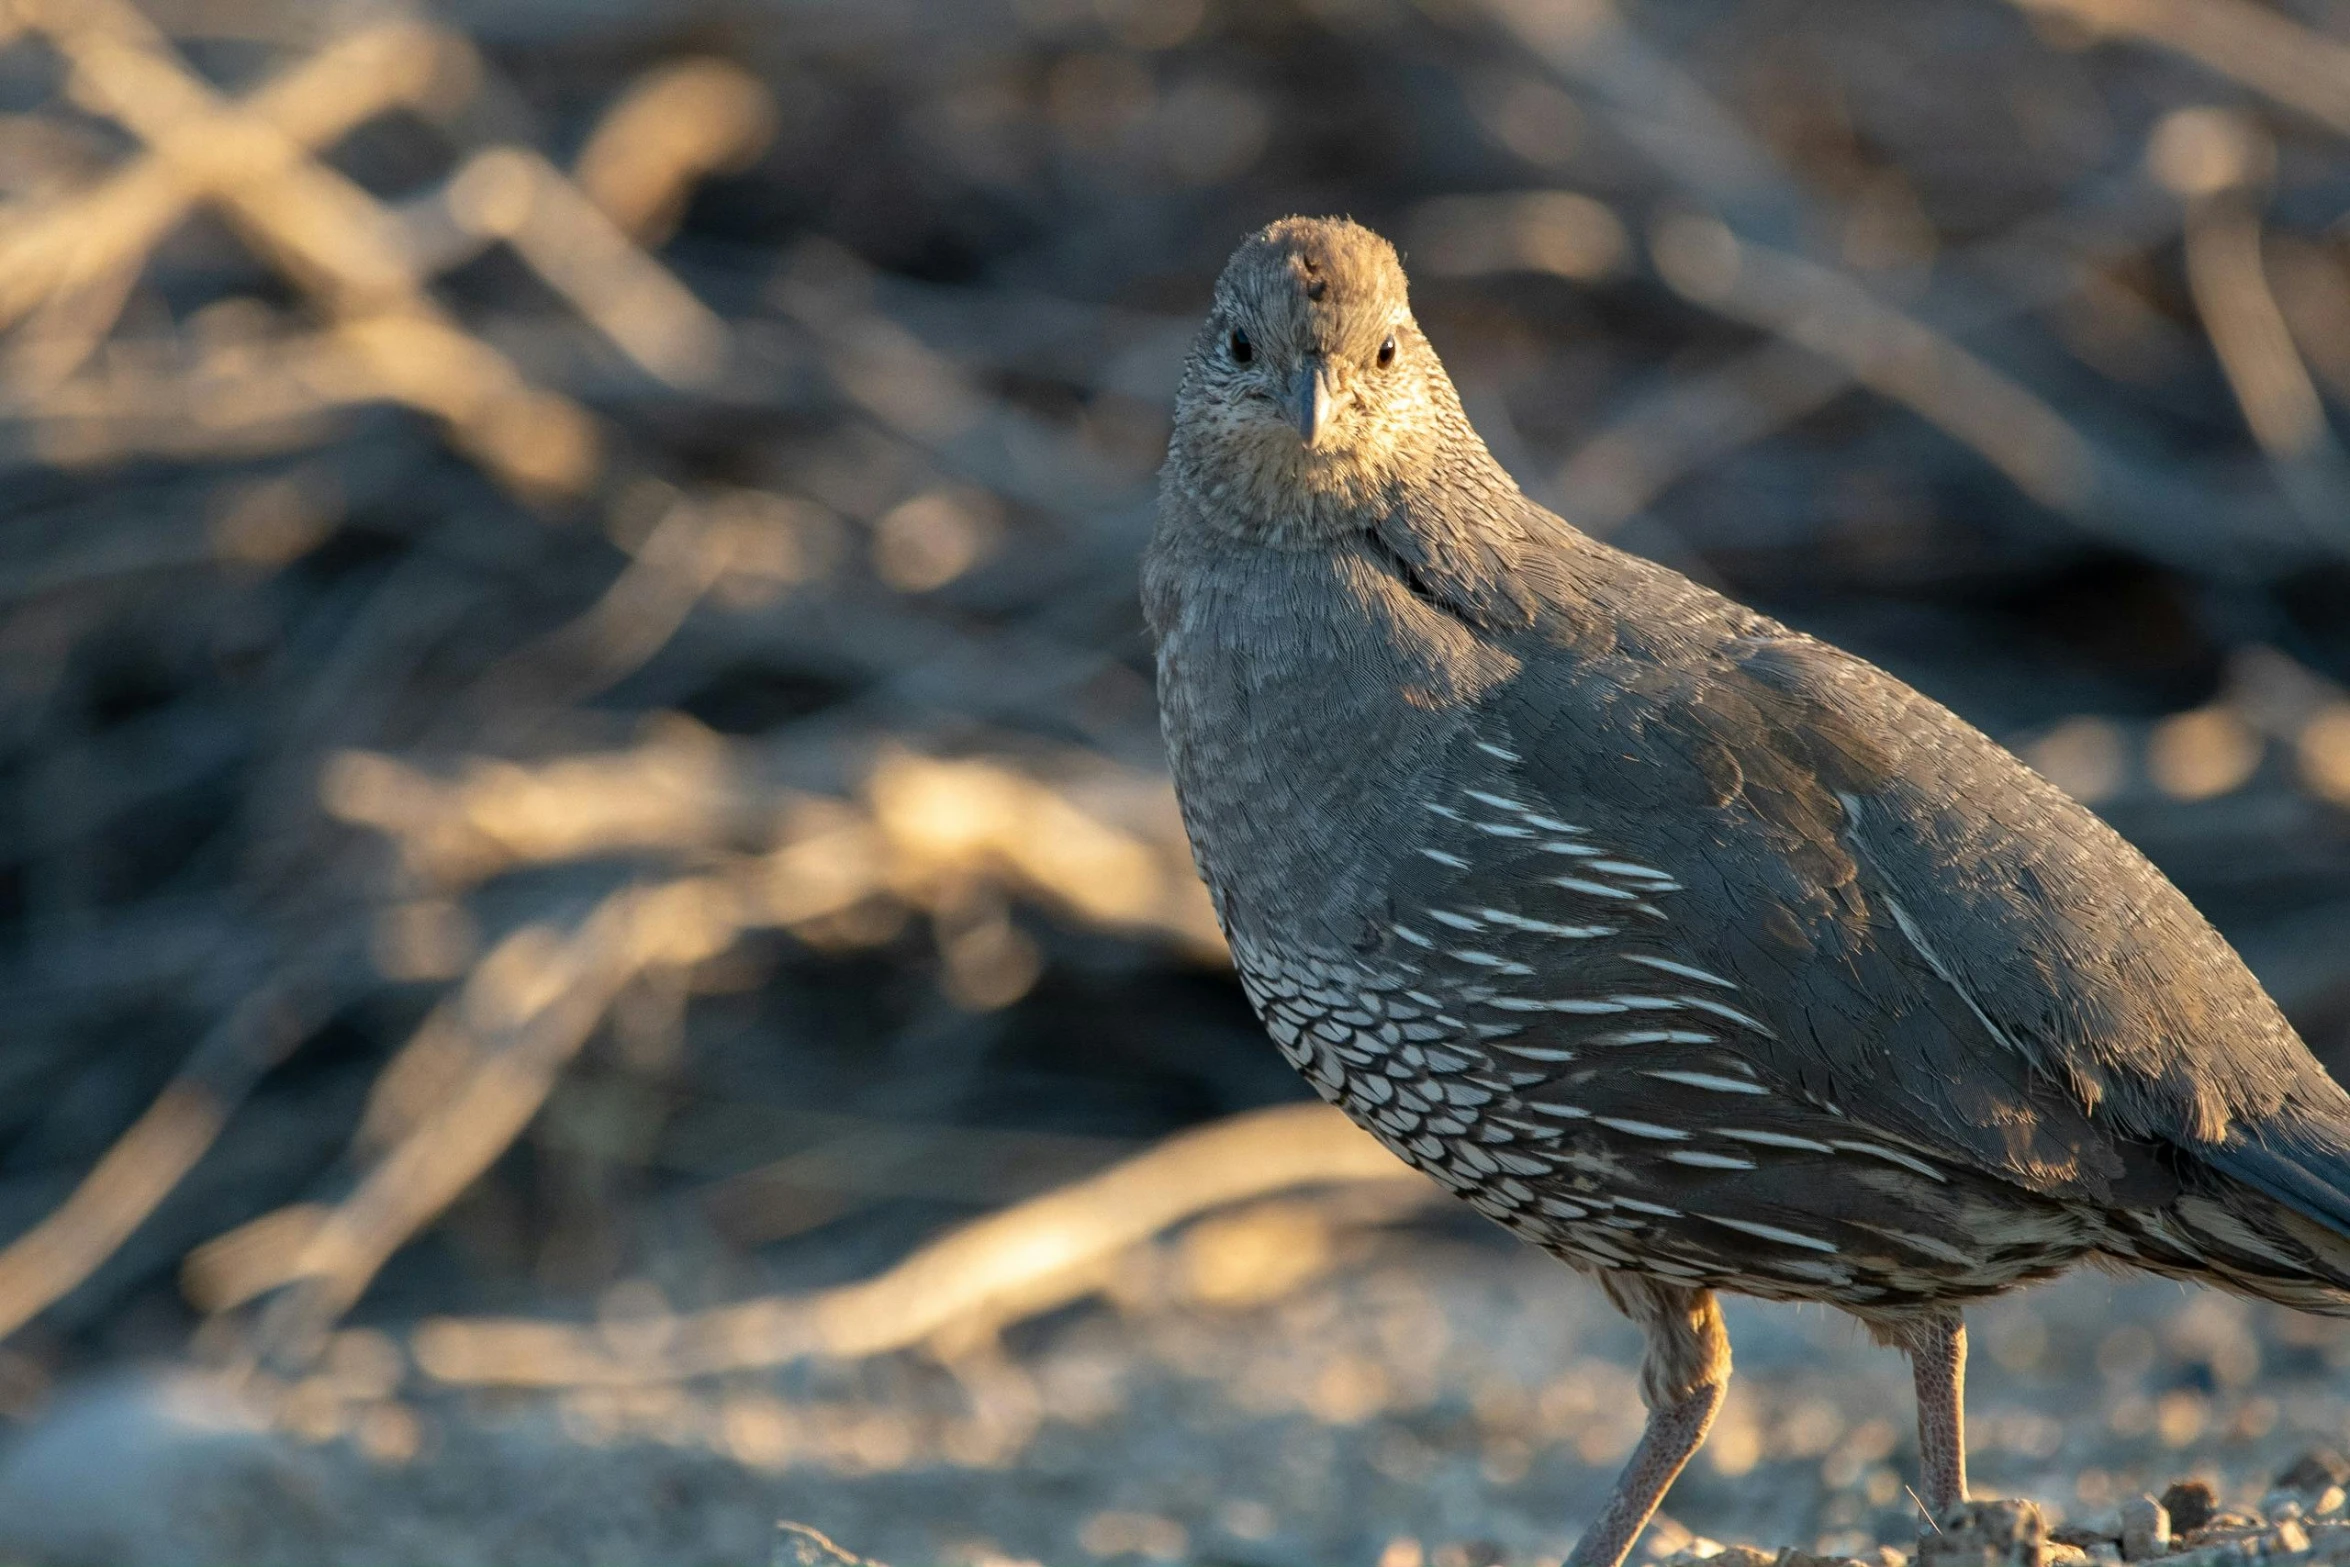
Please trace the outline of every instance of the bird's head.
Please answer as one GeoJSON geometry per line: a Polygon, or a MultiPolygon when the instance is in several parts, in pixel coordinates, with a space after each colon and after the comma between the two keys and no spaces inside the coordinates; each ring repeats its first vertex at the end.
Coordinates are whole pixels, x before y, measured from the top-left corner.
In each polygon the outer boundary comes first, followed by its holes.
{"type": "Polygon", "coordinates": [[[1446,374],[1411,316],[1401,262],[1387,240],[1348,219],[1290,217],[1249,236],[1230,258],[1216,286],[1214,307],[1193,345],[1178,400],[1167,476],[1202,500],[1211,514],[1270,542],[1303,544],[1335,532],[1390,504],[1399,481],[1427,468],[1446,438],[1467,429],[1446,374]]]}

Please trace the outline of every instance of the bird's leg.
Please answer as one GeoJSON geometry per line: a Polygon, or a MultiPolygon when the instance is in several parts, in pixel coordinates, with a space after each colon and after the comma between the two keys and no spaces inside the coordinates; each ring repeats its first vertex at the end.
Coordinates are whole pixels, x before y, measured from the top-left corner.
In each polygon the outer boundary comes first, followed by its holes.
{"type": "Polygon", "coordinates": [[[1917,1405],[1921,1474],[1925,1503],[1935,1521],[1968,1496],[1965,1464],[1963,1394],[1967,1343],[1962,1319],[1956,1309],[1932,1314],[1905,1325],[1900,1344],[1911,1358],[1917,1405]]]}
{"type": "Polygon", "coordinates": [[[1608,1500],[1576,1545],[1568,1567],[1619,1567],[1677,1475],[1705,1438],[1723,1398],[1731,1367],[1729,1344],[1714,1294],[1627,1273],[1604,1273],[1599,1279],[1614,1304],[1643,1328],[1646,1338],[1640,1389],[1650,1412],[1643,1435],[1608,1500]]]}

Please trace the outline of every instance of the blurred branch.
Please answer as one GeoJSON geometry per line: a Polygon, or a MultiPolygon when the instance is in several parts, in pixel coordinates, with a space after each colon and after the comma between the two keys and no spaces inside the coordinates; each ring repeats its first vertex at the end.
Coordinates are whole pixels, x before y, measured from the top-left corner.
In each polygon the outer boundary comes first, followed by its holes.
{"type": "Polygon", "coordinates": [[[2248,0],[2010,0],[2022,10],[2080,27],[2092,35],[2108,34],[2140,38],[2179,53],[2341,133],[2350,134],[2350,45],[2308,28],[2277,9],[2248,0]]]}
{"type": "Polygon", "coordinates": [[[2317,533],[2350,543],[2350,466],[2326,421],[2322,402],[2270,286],[2263,260],[2262,224],[2253,193],[2269,174],[2275,151],[2259,129],[2240,117],[2215,110],[2177,110],[2158,125],[2148,152],[2153,171],[2186,202],[2186,275],[2199,313],[2248,428],[2277,471],[2280,484],[2317,533]]]}
{"type": "MultiPolygon", "coordinates": [[[[230,116],[215,100],[180,81],[175,112],[200,119],[163,118],[137,100],[155,77],[171,88],[176,72],[152,53],[166,47],[121,9],[105,8],[101,27],[76,16],[74,7],[24,7],[35,19],[59,27],[62,42],[94,61],[93,90],[112,88],[109,105],[128,96],[124,112],[161,142],[95,185],[0,225],[0,325],[11,324],[43,299],[93,276],[111,277],[138,266],[192,205],[226,186],[276,190],[272,176],[381,113],[430,92],[456,40],[406,21],[373,26],[335,40],[314,57],[253,92],[230,116]],[[227,125],[234,153],[248,153],[257,161],[241,168],[231,153],[201,162],[185,151],[190,137],[227,125]]],[[[351,264],[361,277],[379,277],[384,268],[373,254],[351,264]]],[[[384,230],[370,225],[351,237],[361,242],[386,239],[384,230]]],[[[336,203],[341,216],[356,210],[347,195],[336,203]]],[[[334,247],[348,262],[348,246],[334,247]]]]}
{"type": "MultiPolygon", "coordinates": [[[[1777,338],[1703,374],[1674,378],[1619,412],[1572,453],[1556,479],[1578,527],[1610,533],[1688,475],[1806,416],[1857,383],[1852,365],[1814,352],[1789,339],[1777,338]]],[[[2171,218],[2153,219],[2143,199],[2134,211],[2100,211],[2094,226],[2069,213],[2036,217],[1946,260],[1943,276],[1989,276],[2001,282],[2004,296],[1947,310],[1940,328],[1954,338],[2076,293],[2093,248],[2116,249],[2171,231],[2171,218]]]]}
{"type": "MultiPolygon", "coordinates": [[[[307,149],[268,119],[223,99],[181,61],[165,39],[126,0],[24,0],[30,14],[70,63],[87,101],[142,139],[189,191],[218,202],[226,213],[310,288],[348,310],[368,313],[396,303],[415,310],[418,283],[395,223],[364,190],[312,159],[307,149]]],[[[413,72],[437,59],[410,36],[394,36],[364,58],[362,64],[395,67],[395,81],[413,92],[413,72]]],[[[349,91],[350,60],[319,81],[349,91]]],[[[382,92],[371,106],[379,111],[399,95],[382,92]]]]}
{"type": "Polygon", "coordinates": [[[1098,537],[1100,513],[1116,507],[1138,509],[1148,501],[1132,475],[1120,474],[1066,432],[988,393],[964,368],[932,349],[903,325],[869,306],[874,280],[867,265],[830,243],[810,241],[791,255],[771,292],[776,304],[815,344],[826,371],[849,404],[936,458],[946,469],[1013,501],[1088,524],[1087,533],[1098,537]]]}
{"type": "Polygon", "coordinates": [[[833,1219],[865,1201],[910,1196],[986,1207],[1021,1200],[1048,1188],[1091,1173],[1134,1151],[1125,1139],[878,1122],[863,1118],[827,1117],[837,1127],[811,1147],[714,1182],[696,1195],[714,1225],[738,1246],[753,1247],[833,1219]]]}
{"type": "Polygon", "coordinates": [[[2312,517],[2328,524],[2338,537],[2346,522],[2343,454],[2327,424],[2316,388],[2293,346],[2290,331],[2264,278],[2260,221],[2242,202],[2217,199],[2200,205],[2187,228],[2188,271],[2196,302],[2248,425],[2260,445],[2278,464],[2312,517]]]}
{"type": "MultiPolygon", "coordinates": [[[[633,551],[631,560],[595,603],[577,618],[505,658],[479,681],[470,695],[471,704],[485,712],[572,702],[590,695],[639,668],[668,644],[693,610],[736,563],[737,540],[724,518],[711,519],[705,508],[680,497],[666,505],[652,529],[633,551]]],[[[768,552],[786,582],[796,576],[805,550],[788,517],[767,519],[780,536],[768,552]]],[[[741,554],[754,557],[756,544],[746,541],[741,554]]]]}
{"type": "MultiPolygon", "coordinates": [[[[614,895],[567,938],[535,925],[513,933],[474,967],[458,995],[438,1008],[380,1076],[357,1142],[374,1157],[353,1195],[309,1220],[274,1215],[214,1244],[195,1288],[216,1310],[288,1284],[294,1292],[271,1308],[265,1332],[297,1351],[355,1300],[391,1252],[439,1212],[518,1135],[621,990],[648,967],[682,968],[719,953],[751,924],[818,925],[877,895],[891,895],[950,917],[965,904],[973,877],[1010,877],[1093,923],[1164,928],[1205,951],[1222,951],[1201,893],[1174,853],[1102,824],[1045,787],[990,763],[936,761],[903,754],[884,757],[870,778],[871,818],[815,802],[785,822],[783,846],[762,857],[719,856],[719,873],[614,895]]],[[[509,765],[477,770],[470,784],[448,791],[384,758],[346,757],[328,775],[327,802],[342,815],[399,834],[420,873],[433,882],[484,876],[507,854],[558,859],[625,846],[719,844],[749,811],[715,741],[685,726],[631,756],[566,763],[537,776],[509,765]]]]}
{"type": "Polygon", "coordinates": [[[926,1246],[875,1279],[799,1297],[773,1297],[666,1320],[651,1331],[639,1323],[617,1345],[609,1333],[548,1323],[446,1319],[427,1321],[411,1337],[418,1366],[446,1384],[537,1386],[621,1384],[681,1379],[780,1364],[810,1356],[855,1358],[908,1348],[945,1334],[965,1338],[1082,1297],[1100,1286],[1103,1267],[1120,1252],[1198,1214],[1236,1202],[1304,1185],[1367,1180],[1418,1186],[1422,1179],[1339,1113],[1317,1103],[1253,1112],[1183,1134],[1099,1175],[968,1225],[926,1246]]]}
{"type": "Polygon", "coordinates": [[[1573,451],[1556,478],[1570,521],[1600,537],[1613,532],[1685,477],[1823,406],[1854,384],[1848,368],[1792,343],[1774,340],[1702,375],[1681,378],[1627,407],[1573,451]]]}
{"type": "Polygon", "coordinates": [[[497,147],[474,154],[449,182],[444,199],[457,224],[476,236],[503,239],[601,331],[648,372],[679,388],[712,386],[724,370],[728,348],[728,328],[546,160],[527,148],[497,147]]]}
{"type": "Polygon", "coordinates": [[[461,1004],[464,1022],[482,1035],[474,1066],[446,1097],[373,1164],[352,1193],[309,1229],[285,1269],[293,1287],[265,1313],[261,1335],[274,1350],[301,1357],[360,1295],[391,1254],[441,1211],[504,1151],[542,1105],[562,1066],[580,1049],[622,987],[647,966],[688,966],[724,949],[735,928],[720,911],[725,894],[707,881],[683,880],[657,887],[631,888],[606,900],[569,937],[553,938],[535,928],[518,933],[474,971],[461,1004]]]}
{"type": "Polygon", "coordinates": [[[259,1080],[319,1024],[319,996],[307,982],[283,979],[254,988],[211,1033],[145,1113],[117,1140],[61,1206],[0,1251],[0,1339],[4,1339],[88,1277],[150,1215],[213,1143],[227,1119],[259,1080]]]}
{"type": "MultiPolygon", "coordinates": [[[[2050,404],[1941,334],[1850,281],[1814,264],[1740,240],[1710,218],[1674,217],[1661,223],[1650,241],[1660,275],[1690,300],[1757,326],[1841,365],[1858,383],[1904,404],[1985,458],[2033,500],[2132,547],[2211,570],[2211,528],[2224,519],[2239,543],[2287,553],[2308,538],[2244,507],[2216,506],[2193,480],[2178,472],[2148,473],[2090,445],[2050,404]]],[[[2251,556],[2226,563],[2235,571],[2253,568],[2251,556]]]]}
{"type": "MultiPolygon", "coordinates": [[[[333,403],[388,397],[430,412],[506,481],[530,493],[578,493],[598,471],[593,422],[565,396],[530,386],[504,355],[463,329],[423,294],[424,269],[409,226],[310,153],[385,109],[429,96],[445,78],[457,40],[406,24],[383,27],[345,40],[242,104],[229,104],[186,68],[157,31],[122,0],[27,0],[30,15],[73,64],[84,97],[146,142],[150,158],[12,239],[0,232],[0,324],[29,308],[44,291],[81,304],[47,309],[20,359],[39,413],[61,398],[81,404],[72,417],[121,416],[127,384],[78,389],[62,383],[119,308],[119,287],[104,284],[147,254],[194,200],[212,200],[264,252],[330,303],[343,319],[332,334],[283,354],[244,355],[243,374],[261,396],[244,420],[268,426],[333,403]]],[[[476,154],[447,186],[448,211],[463,230],[507,240],[596,326],[653,374],[678,385],[704,385],[724,368],[727,329],[560,173],[528,149],[505,147],[476,154]]],[[[663,158],[622,168],[608,150],[598,164],[607,195],[646,221],[695,170],[743,153],[765,123],[736,103],[745,84],[720,85],[706,69],[635,101],[628,123],[654,128],[684,109],[734,105],[716,140],[670,137],[663,158]]]]}
{"type": "MultiPolygon", "coordinates": [[[[793,925],[822,917],[880,893],[922,904],[974,877],[1007,879],[1091,924],[1163,931],[1203,954],[1223,948],[1190,864],[1163,781],[1147,783],[1149,804],[1126,814],[1156,818],[1156,839],[1100,819],[1055,788],[1013,768],[986,760],[938,760],[895,749],[878,756],[866,778],[864,811],[822,798],[764,796],[748,784],[726,744],[689,723],[671,723],[633,752],[574,758],[536,771],[505,763],[471,763],[459,781],[445,785],[385,757],[355,754],[336,760],[324,782],[326,802],[335,815],[391,834],[422,879],[452,889],[513,866],[656,848],[693,851],[722,865],[733,879],[736,918],[793,925]],[[716,851],[753,822],[773,823],[779,842],[759,856],[728,856],[716,851]]],[[[1133,794],[1137,782],[1097,767],[1101,782],[1133,794]]]]}
{"type": "Polygon", "coordinates": [[[644,244],[657,245],[673,229],[690,188],[707,175],[741,169],[757,157],[774,134],[776,115],[767,87],[731,62],[691,58],[646,73],[602,118],[577,158],[574,173],[580,192],[620,229],[644,244]]]}
{"type": "Polygon", "coordinates": [[[1845,367],[1857,382],[1906,404],[1984,456],[2027,494],[2052,509],[2078,513],[2090,502],[2093,463],[2086,442],[2046,403],[1950,341],[1849,281],[1811,263],[1737,239],[1721,224],[1697,218],[1670,218],[1651,237],[1660,275],[1683,296],[1752,323],[1845,367]]]}
{"type": "Polygon", "coordinates": [[[1583,89],[1604,108],[1612,125],[1667,173],[1687,199],[1704,203],[1743,229],[1751,227],[1785,245],[1799,239],[1811,200],[1761,141],[1690,74],[1653,48],[1624,20],[1613,0],[1481,0],[1482,7],[1552,71],[1583,89]]]}
{"type": "MultiPolygon", "coordinates": [[[[1823,225],[1807,190],[1697,81],[1648,46],[1607,0],[1538,5],[1530,0],[1487,0],[1486,6],[1533,55],[1594,98],[1615,128],[1666,172],[1682,202],[1699,204],[1708,215],[1667,216],[1651,232],[1651,254],[1667,283],[1689,300],[1761,328],[1835,365],[1860,384],[1909,407],[1980,454],[2034,500],[2107,534],[2180,560],[2200,555],[2211,516],[2245,510],[2179,500],[2202,486],[2173,471],[2156,478],[2091,445],[2053,406],[2017,380],[1996,370],[1918,313],[1902,311],[1834,265],[1804,253],[1823,225]]],[[[1560,477],[1563,490],[1602,529],[1615,525],[1682,473],[1825,403],[1836,392],[1829,374],[1759,357],[1698,384],[1662,393],[1597,438],[1560,477]],[[1758,397],[1750,371],[1776,378],[1758,397]]],[[[1992,276],[2032,270],[2019,234],[1979,255],[1992,276]]],[[[2307,529],[2241,519],[2238,528],[2273,549],[2305,542],[2307,529]]],[[[2008,313],[2012,306],[1962,312],[1976,323],[2008,313]]]]}

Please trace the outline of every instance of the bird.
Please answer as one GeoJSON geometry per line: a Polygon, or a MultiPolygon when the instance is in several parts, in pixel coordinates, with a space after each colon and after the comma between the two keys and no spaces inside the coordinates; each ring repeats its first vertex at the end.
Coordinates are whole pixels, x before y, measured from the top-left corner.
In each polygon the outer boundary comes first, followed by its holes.
{"type": "Polygon", "coordinates": [[[1720,1293],[1835,1306],[1912,1363],[1920,1497],[1932,1521],[1965,1501],[1964,1307],[2083,1263],[2141,1269],[2315,1312],[2350,1315],[2350,1103],[2228,943],[2139,850],[1977,728],[1875,665],[1578,530],[1527,497],[1480,440],[1413,310],[1395,248],[1350,219],[1288,217],[1245,238],[1225,266],[1184,368],[1142,578],[1167,755],[1188,836],[1247,997],[1274,1042],[1318,1094],[1472,1207],[1586,1275],[1642,1330],[1643,1435],[1570,1558],[1579,1567],[1617,1567],[1710,1427],[1731,1371],[1720,1293]]]}

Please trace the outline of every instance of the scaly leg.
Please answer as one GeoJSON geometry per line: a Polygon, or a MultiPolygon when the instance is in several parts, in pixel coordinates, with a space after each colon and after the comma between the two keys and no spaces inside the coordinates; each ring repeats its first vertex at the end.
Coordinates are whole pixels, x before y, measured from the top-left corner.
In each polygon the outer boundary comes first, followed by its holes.
{"type": "Polygon", "coordinates": [[[1917,1405],[1921,1475],[1926,1505],[1937,1522],[1955,1503],[1968,1500],[1964,1440],[1963,1393],[1967,1344],[1963,1321],[1956,1310],[1920,1319],[1903,1336],[1903,1346],[1912,1362],[1917,1405]]]}
{"type": "Polygon", "coordinates": [[[1606,1273],[1599,1279],[1614,1304],[1643,1329],[1647,1342],[1641,1377],[1642,1397],[1651,1410],[1644,1433],[1604,1507],[1576,1545],[1568,1567],[1619,1567],[1677,1475],[1705,1438],[1722,1401],[1731,1367],[1728,1339],[1712,1292],[1672,1285],[1634,1274],[1606,1273]]]}

